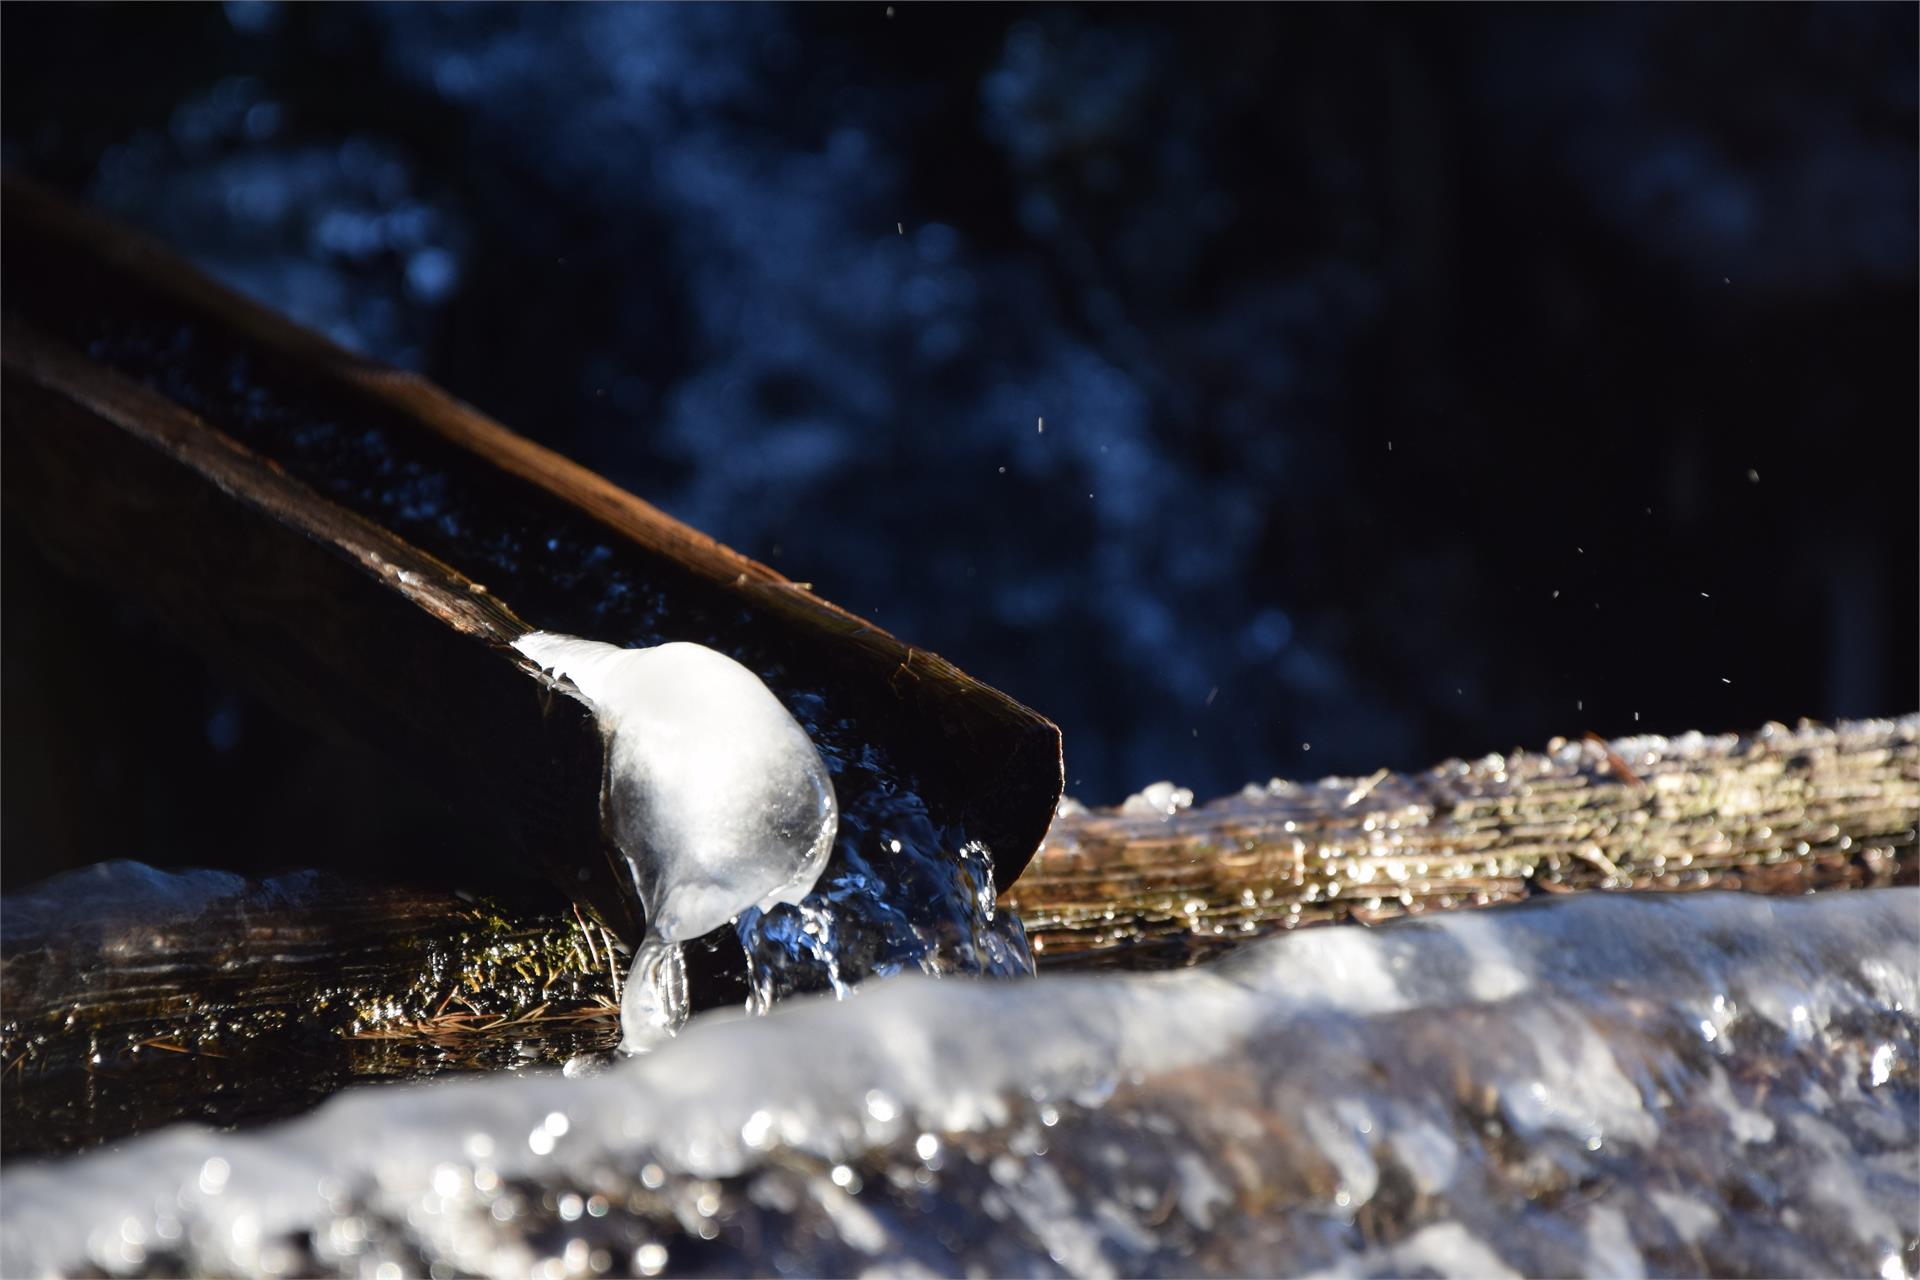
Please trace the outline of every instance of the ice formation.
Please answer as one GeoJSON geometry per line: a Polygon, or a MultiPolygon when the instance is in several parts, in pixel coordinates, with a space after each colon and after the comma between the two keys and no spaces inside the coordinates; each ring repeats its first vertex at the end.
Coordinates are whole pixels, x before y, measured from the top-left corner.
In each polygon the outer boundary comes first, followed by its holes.
{"type": "Polygon", "coordinates": [[[300,1120],[238,1135],[182,1127],[60,1162],[10,1164],[0,1175],[0,1275],[98,1270],[113,1274],[991,1274],[1904,1274],[1920,1243],[1911,1212],[1920,1190],[1915,1003],[1920,997],[1920,892],[1904,887],[1775,900],[1728,894],[1598,895],[1273,937],[1212,966],[1161,974],[1088,974],[1010,983],[895,978],[871,984],[858,1001],[794,1000],[764,1018],[706,1018],[670,1046],[582,1079],[552,1074],[349,1091],[300,1120]]]}
{"type": "Polygon", "coordinates": [[[1169,817],[1192,806],[1194,795],[1191,789],[1178,786],[1170,781],[1163,780],[1150,784],[1137,793],[1128,796],[1121,806],[1121,813],[1128,815],[1153,815],[1169,817]]]}
{"type": "Polygon", "coordinates": [[[623,1049],[642,1050],[675,1031],[686,1017],[685,976],[679,945],[719,927],[749,909],[800,902],[816,884],[833,844],[839,821],[835,793],[824,762],[806,732],[757,676],[732,658],[701,645],[679,642],[637,649],[537,631],[519,639],[514,647],[543,668],[566,680],[588,701],[609,741],[605,812],[612,835],[625,856],[648,919],[648,933],[635,958],[622,1007],[623,1049]]]}

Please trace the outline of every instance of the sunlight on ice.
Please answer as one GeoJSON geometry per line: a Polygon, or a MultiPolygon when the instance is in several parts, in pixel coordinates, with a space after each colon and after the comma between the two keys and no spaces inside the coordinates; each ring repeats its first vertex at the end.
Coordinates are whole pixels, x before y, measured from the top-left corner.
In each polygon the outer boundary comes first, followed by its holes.
{"type": "Polygon", "coordinates": [[[1192,805],[1195,796],[1191,790],[1163,780],[1151,784],[1126,798],[1121,805],[1121,812],[1130,815],[1155,815],[1170,817],[1192,805]]]}
{"type": "Polygon", "coordinates": [[[623,1049],[637,1052],[674,1033],[687,1017],[686,979],[680,944],[717,928],[749,908],[799,902],[814,887],[831,849],[839,822],[835,794],[826,767],[804,729],[753,672],[722,653],[688,642],[633,649],[537,631],[515,642],[519,651],[578,690],[592,708],[609,743],[606,812],[648,918],[648,933],[634,960],[622,1003],[623,1049]]]}

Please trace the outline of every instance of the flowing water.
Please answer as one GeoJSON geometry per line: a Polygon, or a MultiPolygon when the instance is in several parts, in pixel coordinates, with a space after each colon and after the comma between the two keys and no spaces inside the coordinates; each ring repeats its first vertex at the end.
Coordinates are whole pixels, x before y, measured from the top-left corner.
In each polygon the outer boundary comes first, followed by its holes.
{"type": "MultiPolygon", "coordinates": [[[[996,907],[992,857],[975,841],[944,857],[939,842],[907,844],[894,835],[882,835],[886,878],[860,853],[846,850],[815,891],[798,902],[750,907],[733,922],[747,960],[748,1013],[767,1014],[780,1002],[798,995],[825,994],[844,1000],[865,980],[911,971],[928,974],[997,977],[1032,976],[1036,965],[1018,917],[996,907]],[[909,878],[925,896],[902,894],[896,886],[903,858],[914,872],[909,878]]],[[[624,1049],[653,1047],[684,1025],[689,1012],[685,963],[678,947],[649,934],[636,957],[623,1002],[624,1049]]]]}
{"type": "Polygon", "coordinates": [[[0,1176],[0,1271],[229,1274],[1146,1274],[1911,1274],[1920,1255],[1915,999],[1920,999],[1920,890],[1899,887],[1777,901],[1737,895],[1591,896],[1274,937],[1195,970],[985,982],[904,976],[868,983],[849,1000],[795,1000],[763,1018],[708,1014],[670,1045],[581,1079],[550,1072],[348,1092],[305,1118],[247,1134],[179,1128],[64,1161],[10,1165],[0,1176]]]}

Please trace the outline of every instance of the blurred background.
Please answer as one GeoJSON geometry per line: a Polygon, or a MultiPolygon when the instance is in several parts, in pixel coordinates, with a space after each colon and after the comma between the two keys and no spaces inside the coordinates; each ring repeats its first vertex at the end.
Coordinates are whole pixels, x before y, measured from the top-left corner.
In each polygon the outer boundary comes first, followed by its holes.
{"type": "MultiPolygon", "coordinates": [[[[1361,774],[1579,734],[1751,729],[1768,720],[1915,710],[1918,428],[1915,7],[931,7],[849,6],[8,6],[4,13],[3,160],[164,239],[228,282],[364,353],[415,370],[680,517],[1029,703],[1064,726],[1069,792],[1097,804],[1166,777],[1208,796],[1275,775],[1361,774]]],[[[7,855],[61,840],[154,860],[214,837],[207,796],[247,793],[262,816],[337,766],[294,755],[299,736],[191,657],[145,644],[138,621],[32,592],[49,571],[12,535],[6,539],[7,855]],[[104,789],[114,801],[64,816],[13,801],[55,775],[104,789]],[[110,694],[76,692],[62,672],[125,671],[110,694]],[[78,704],[91,729],[80,746],[51,731],[78,704]],[[199,780],[155,782],[143,762],[163,755],[199,780]]]]}

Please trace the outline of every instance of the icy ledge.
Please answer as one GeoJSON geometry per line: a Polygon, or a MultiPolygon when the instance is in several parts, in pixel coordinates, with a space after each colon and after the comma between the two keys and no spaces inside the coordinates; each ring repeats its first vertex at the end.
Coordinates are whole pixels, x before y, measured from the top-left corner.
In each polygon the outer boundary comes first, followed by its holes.
{"type": "Polygon", "coordinates": [[[514,648],[570,685],[589,703],[608,741],[605,813],[648,918],[648,934],[634,960],[622,1009],[623,1049],[641,1050],[674,1033],[686,1018],[685,978],[678,945],[718,928],[747,910],[801,902],[817,881],[832,848],[838,824],[837,800],[826,768],[808,734],[754,673],[727,656],[702,645],[680,642],[635,650],[554,633],[535,632],[518,639],[514,648]]]}
{"type": "Polygon", "coordinates": [[[300,1120],[245,1135],[177,1129],[104,1153],[0,1173],[0,1272],[10,1276],[69,1270],[369,1274],[390,1261],[404,1273],[559,1274],[693,1267],[707,1271],[1111,1273],[1638,1274],[1644,1272],[1903,1275],[1916,1247],[1915,1002],[1920,995],[1920,890],[1901,888],[1779,900],[1721,894],[1587,897],[1281,936],[1195,971],[985,983],[903,977],[871,984],[852,1002],[795,1001],[763,1019],[705,1018],[678,1041],[591,1078],[502,1078],[347,1093],[300,1120]]]}

